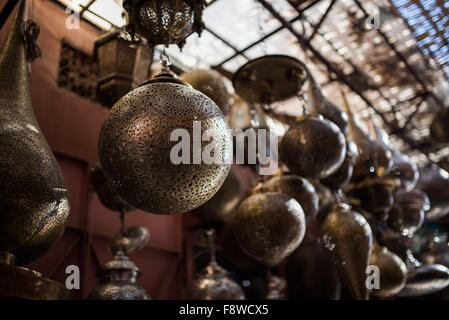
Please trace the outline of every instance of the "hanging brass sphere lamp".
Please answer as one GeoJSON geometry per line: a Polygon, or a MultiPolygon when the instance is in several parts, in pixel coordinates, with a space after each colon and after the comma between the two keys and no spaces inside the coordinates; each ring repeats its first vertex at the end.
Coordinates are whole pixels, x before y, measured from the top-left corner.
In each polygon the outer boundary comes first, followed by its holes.
{"type": "Polygon", "coordinates": [[[230,169],[232,156],[232,137],[227,123],[221,111],[212,100],[183,81],[176,78],[168,69],[168,63],[165,59],[165,65],[163,71],[126,95],[116,103],[103,123],[99,138],[99,155],[101,166],[110,179],[111,183],[121,197],[134,206],[145,211],[158,214],[176,214],[190,211],[205,203],[218,191],[226,178],[230,169]]]}
{"type": "Polygon", "coordinates": [[[229,276],[225,270],[217,264],[215,254],[215,230],[211,229],[206,232],[209,240],[210,258],[210,262],[198,276],[188,291],[188,299],[193,300],[244,300],[245,296],[241,287],[232,279],[229,276]]]}
{"type": "Polygon", "coordinates": [[[229,114],[231,107],[234,102],[234,90],[229,80],[218,72],[214,70],[208,70],[194,69],[181,75],[181,79],[191,85],[195,89],[203,93],[214,101],[223,113],[225,115],[229,114]]]}
{"type": "Polygon", "coordinates": [[[314,187],[308,180],[295,175],[284,175],[271,178],[262,184],[258,192],[279,192],[287,195],[297,200],[304,212],[307,222],[311,222],[318,212],[319,200],[314,187]]]}
{"type": "Polygon", "coordinates": [[[305,218],[303,210],[299,203],[292,197],[282,193],[274,192],[269,192],[252,195],[242,202],[238,209],[237,213],[233,216],[230,222],[237,242],[247,254],[269,266],[274,266],[278,264],[295,249],[300,245],[305,233],[305,218]]]}
{"type": "Polygon", "coordinates": [[[345,137],[337,126],[332,122],[320,116],[317,117],[305,115],[292,126],[289,129],[282,138],[279,151],[281,159],[293,173],[306,178],[318,180],[324,179],[337,171],[344,161],[346,153],[346,144],[345,137]]]}
{"type": "Polygon", "coordinates": [[[200,35],[204,27],[202,20],[202,13],[206,5],[206,0],[124,0],[123,6],[127,13],[128,29],[131,34],[138,33],[147,39],[150,45],[154,46],[161,44],[167,46],[171,44],[177,44],[181,49],[185,42],[185,38],[195,31],[200,35]]]}

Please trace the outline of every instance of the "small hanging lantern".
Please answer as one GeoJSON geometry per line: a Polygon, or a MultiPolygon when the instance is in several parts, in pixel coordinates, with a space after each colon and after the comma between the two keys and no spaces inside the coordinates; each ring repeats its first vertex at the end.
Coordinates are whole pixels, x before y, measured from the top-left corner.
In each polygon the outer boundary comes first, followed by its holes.
{"type": "Polygon", "coordinates": [[[141,273],[135,263],[130,260],[128,256],[133,254],[140,250],[145,246],[149,239],[150,233],[145,227],[137,226],[125,229],[124,222],[125,214],[121,215],[121,228],[119,233],[112,241],[110,247],[113,255],[112,259],[104,264],[98,276],[100,280],[100,285],[95,288],[88,296],[88,300],[150,300],[151,296],[147,293],[145,289],[138,285],[137,280],[141,273]]]}
{"type": "Polygon", "coordinates": [[[98,66],[97,98],[102,104],[110,108],[123,96],[147,78],[150,66],[153,59],[153,49],[148,46],[143,38],[133,37],[125,31],[120,29],[115,29],[100,36],[95,42],[94,53],[98,66]]]}
{"type": "Polygon", "coordinates": [[[207,3],[203,0],[125,0],[123,6],[127,13],[128,29],[133,35],[135,31],[146,38],[151,46],[162,44],[166,46],[173,44],[177,44],[181,49],[185,42],[185,38],[192,33],[196,32],[200,35],[204,27],[202,20],[202,12],[207,3]]]}
{"type": "Polygon", "coordinates": [[[209,241],[210,257],[210,261],[206,268],[202,271],[189,289],[188,298],[191,300],[244,300],[245,296],[241,287],[233,280],[228,276],[226,270],[225,270],[217,264],[215,254],[215,232],[213,229],[206,232],[209,241]]]}

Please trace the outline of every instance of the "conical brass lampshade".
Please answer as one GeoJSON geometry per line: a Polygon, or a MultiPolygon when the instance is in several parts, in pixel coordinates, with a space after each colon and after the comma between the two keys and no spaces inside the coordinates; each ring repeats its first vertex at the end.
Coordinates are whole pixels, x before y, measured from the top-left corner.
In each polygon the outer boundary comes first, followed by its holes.
{"type": "Polygon", "coordinates": [[[19,4],[17,14],[13,23],[6,43],[0,55],[0,251],[7,252],[16,256],[18,264],[24,264],[32,261],[44,254],[59,238],[64,231],[69,211],[69,206],[67,189],[57,162],[40,129],[32,109],[28,76],[27,55],[24,44],[24,21],[26,17],[26,3],[22,0],[19,4]]]}

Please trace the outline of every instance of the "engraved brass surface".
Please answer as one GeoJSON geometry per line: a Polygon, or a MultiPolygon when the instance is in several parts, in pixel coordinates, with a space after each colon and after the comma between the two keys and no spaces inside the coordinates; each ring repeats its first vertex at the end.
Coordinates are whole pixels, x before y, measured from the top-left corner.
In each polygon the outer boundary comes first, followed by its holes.
{"type": "Polygon", "coordinates": [[[268,104],[286,99],[296,95],[302,86],[306,79],[306,70],[304,64],[298,60],[289,56],[277,55],[267,55],[250,61],[241,67],[233,76],[233,85],[237,94],[250,103],[257,103],[268,104]]]}
{"type": "Polygon", "coordinates": [[[6,43],[0,55],[0,251],[8,252],[16,256],[18,264],[25,264],[36,259],[46,252],[60,237],[64,231],[69,211],[68,192],[62,175],[57,162],[40,129],[32,109],[28,75],[28,66],[24,45],[23,22],[25,18],[25,2],[21,1],[6,43]]]}
{"type": "Polygon", "coordinates": [[[338,127],[333,123],[320,117],[315,117],[307,116],[290,127],[281,140],[279,153],[281,158],[292,172],[302,177],[319,180],[327,177],[337,171],[344,161],[346,153],[346,143],[345,138],[338,127]]]}
{"type": "Polygon", "coordinates": [[[190,211],[205,203],[217,192],[228,175],[232,153],[232,139],[228,125],[222,113],[212,100],[200,92],[185,85],[164,73],[162,77],[156,77],[130,92],[115,104],[102,126],[99,139],[99,153],[101,166],[108,175],[112,184],[121,196],[132,205],[145,211],[158,214],[176,214],[190,211]],[[170,137],[175,129],[183,129],[189,134],[187,163],[174,164],[171,155],[173,147],[181,142],[178,136],[176,141],[170,141],[170,137]],[[216,146],[213,153],[216,163],[204,164],[201,154],[211,142],[207,141],[198,142],[200,150],[195,150],[194,120],[200,122],[201,127],[199,140],[208,129],[216,146]]]}

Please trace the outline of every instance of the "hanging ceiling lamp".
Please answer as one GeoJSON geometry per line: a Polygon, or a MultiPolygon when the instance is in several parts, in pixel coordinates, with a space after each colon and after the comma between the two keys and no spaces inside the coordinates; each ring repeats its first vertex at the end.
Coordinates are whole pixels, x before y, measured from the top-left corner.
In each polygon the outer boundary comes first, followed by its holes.
{"type": "Polygon", "coordinates": [[[347,205],[339,203],[334,206],[332,212],[328,214],[321,227],[321,243],[332,261],[336,264],[343,284],[351,294],[354,299],[360,300],[364,300],[368,299],[368,290],[365,283],[366,277],[366,268],[368,267],[372,246],[372,232],[370,226],[364,217],[360,214],[354,211],[347,205]]]}
{"type": "Polygon", "coordinates": [[[407,268],[403,260],[395,254],[384,247],[382,247],[373,240],[373,248],[370,259],[370,265],[376,265],[379,269],[380,276],[379,283],[379,288],[372,288],[371,294],[378,297],[391,297],[398,293],[404,288],[406,281],[407,268]]]}
{"type": "Polygon", "coordinates": [[[416,188],[426,193],[430,201],[430,210],[426,214],[427,219],[436,221],[446,217],[449,213],[449,173],[435,165],[433,166],[420,168],[420,176],[416,188]]]}
{"type": "Polygon", "coordinates": [[[69,212],[68,192],[62,175],[57,162],[36,120],[31,102],[28,72],[28,62],[40,52],[35,41],[39,33],[39,27],[31,21],[26,21],[26,1],[22,0],[18,5],[17,13],[0,56],[0,201],[1,205],[0,220],[0,251],[14,255],[17,264],[21,265],[31,262],[45,253],[60,237],[64,232],[69,212]]]}
{"type": "Polygon", "coordinates": [[[140,37],[133,37],[124,30],[120,29],[114,29],[102,35],[96,39],[94,46],[94,55],[98,65],[98,77],[96,93],[97,100],[110,109],[122,96],[147,79],[149,67],[153,60],[154,49],[149,47],[145,40],[140,37]]]}
{"type": "Polygon", "coordinates": [[[120,232],[112,241],[110,247],[113,255],[112,259],[104,264],[98,276],[100,280],[100,285],[95,288],[89,295],[87,299],[92,300],[150,300],[151,296],[147,293],[145,289],[138,285],[137,280],[141,273],[135,263],[130,260],[128,256],[131,255],[144,248],[149,239],[150,233],[145,227],[137,226],[125,229],[124,224],[124,217],[122,217],[122,223],[120,232]]]}
{"type": "Polygon", "coordinates": [[[307,222],[311,222],[318,212],[319,201],[315,189],[311,183],[304,178],[294,175],[285,175],[272,178],[263,183],[257,191],[258,192],[279,192],[287,195],[297,200],[304,212],[307,222]]]}
{"type": "Polygon", "coordinates": [[[292,172],[302,177],[319,180],[327,177],[336,172],[342,164],[345,159],[346,151],[346,143],[345,138],[338,126],[320,116],[316,117],[306,115],[289,128],[282,139],[280,146],[280,154],[281,158],[292,172]]]}
{"type": "Polygon", "coordinates": [[[299,203],[292,197],[282,193],[274,192],[268,192],[266,193],[257,193],[244,200],[231,220],[232,230],[238,243],[247,254],[269,266],[274,266],[278,264],[295,249],[300,245],[305,233],[305,218],[303,210],[299,203]]]}
{"type": "Polygon", "coordinates": [[[203,93],[213,100],[224,114],[227,115],[230,111],[230,109],[234,101],[233,95],[234,95],[233,89],[230,81],[215,70],[205,70],[195,69],[181,75],[181,79],[190,84],[195,89],[203,93]]]}
{"type": "Polygon", "coordinates": [[[153,46],[161,44],[167,46],[171,44],[177,44],[181,49],[184,44],[185,38],[193,32],[201,33],[204,27],[202,21],[202,12],[207,3],[203,0],[125,0],[123,6],[127,12],[128,28],[131,33],[137,32],[148,40],[149,44],[153,46]]]}
{"type": "Polygon", "coordinates": [[[242,289],[234,280],[230,278],[225,270],[217,264],[215,254],[215,232],[213,229],[206,232],[209,241],[210,257],[210,262],[198,276],[189,289],[188,294],[188,299],[193,300],[244,300],[245,296],[242,289]]]}
{"type": "Polygon", "coordinates": [[[114,105],[103,124],[99,135],[99,155],[101,166],[110,179],[112,185],[125,200],[136,207],[145,211],[158,214],[173,214],[191,211],[209,200],[219,189],[228,175],[232,150],[232,137],[227,123],[221,111],[212,100],[186,83],[176,78],[168,69],[168,63],[165,62],[164,71],[127,94],[114,105]],[[212,153],[206,153],[213,158],[210,164],[204,161],[204,154],[212,142],[203,140],[206,130],[215,146],[212,153]],[[173,160],[173,157],[180,156],[180,151],[173,153],[173,147],[181,142],[185,144],[187,138],[186,150],[182,149],[182,159],[173,160]],[[175,130],[184,134],[176,137],[174,142],[170,139],[175,130]]]}
{"type": "Polygon", "coordinates": [[[336,124],[340,129],[342,133],[346,136],[348,133],[349,128],[348,125],[348,118],[347,114],[338,107],[324,97],[322,93],[320,85],[316,81],[313,77],[310,71],[308,71],[308,87],[307,96],[309,100],[310,112],[315,115],[320,115],[336,124]]]}
{"type": "Polygon", "coordinates": [[[391,168],[393,164],[391,151],[382,143],[368,136],[357,124],[351,111],[344,92],[342,90],[342,94],[346,112],[349,120],[349,137],[357,146],[359,150],[359,156],[355,165],[352,180],[355,181],[359,181],[369,177],[380,177],[386,174],[391,168]]]}

